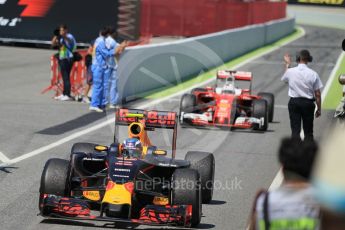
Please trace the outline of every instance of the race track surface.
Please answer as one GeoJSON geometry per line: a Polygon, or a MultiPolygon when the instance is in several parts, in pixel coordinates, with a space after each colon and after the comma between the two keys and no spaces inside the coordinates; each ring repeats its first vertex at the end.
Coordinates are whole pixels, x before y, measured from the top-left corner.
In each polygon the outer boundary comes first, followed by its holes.
{"type": "MultiPolygon", "coordinates": [[[[208,205],[203,205],[203,218],[199,229],[228,229],[232,230],[245,229],[254,195],[259,188],[268,188],[279,169],[276,154],[281,138],[290,134],[287,106],[287,86],[281,82],[280,78],[284,71],[282,59],[284,53],[289,52],[293,55],[300,49],[308,48],[315,60],[311,65],[319,74],[325,85],[341,51],[340,46],[345,34],[341,30],[304,26],[306,32],[305,36],[273,52],[255,60],[240,69],[254,72],[253,92],[265,91],[274,93],[276,100],[275,116],[266,133],[258,133],[238,130],[233,132],[219,130],[197,129],[178,129],[178,158],[183,158],[188,149],[214,152],[216,160],[216,188],[212,203],[208,205]]],[[[8,158],[13,159],[60,140],[72,134],[97,124],[113,117],[111,110],[106,114],[89,113],[87,105],[75,102],[59,102],[51,99],[52,93],[41,95],[40,91],[49,85],[49,58],[53,51],[48,50],[8,47],[0,47],[0,106],[0,152],[8,158]]],[[[71,146],[76,142],[91,142],[103,144],[111,144],[114,126],[109,125],[52,148],[37,155],[0,169],[0,221],[2,230],[17,229],[49,229],[53,230],[66,229],[103,229],[102,223],[93,224],[89,223],[58,221],[48,221],[37,215],[38,211],[38,192],[41,173],[46,160],[53,157],[68,158],[71,146]]],[[[322,117],[315,122],[315,136],[318,141],[325,135],[332,121],[332,111],[323,111],[322,117]]],[[[176,97],[149,108],[178,111],[180,97],[176,97]]],[[[169,145],[169,136],[164,130],[157,145],[169,145]]],[[[138,101],[131,105],[133,107],[144,102],[138,101]]],[[[145,229],[150,229],[146,227],[139,227],[145,229]]]]}

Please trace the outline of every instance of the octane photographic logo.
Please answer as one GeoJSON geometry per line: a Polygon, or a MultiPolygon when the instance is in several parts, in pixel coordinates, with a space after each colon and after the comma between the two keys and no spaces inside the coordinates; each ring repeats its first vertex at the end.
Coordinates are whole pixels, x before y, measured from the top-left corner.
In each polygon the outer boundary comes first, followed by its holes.
{"type": "MultiPolygon", "coordinates": [[[[118,86],[119,94],[123,97],[143,98],[142,92],[151,87],[151,90],[159,86],[166,88],[174,87],[178,89],[173,94],[167,93],[151,98],[145,98],[134,103],[130,108],[139,109],[165,111],[174,111],[179,114],[180,99],[184,93],[189,93],[193,87],[201,87],[204,80],[201,76],[204,72],[208,70],[224,64],[222,59],[215,52],[205,45],[193,39],[187,39],[182,42],[178,41],[168,44],[162,44],[142,46],[128,48],[126,52],[120,59],[118,74],[121,78],[118,86]],[[180,84],[186,80],[185,76],[192,76],[198,75],[194,84],[187,87],[180,84]],[[158,103],[150,103],[158,100],[158,103]],[[163,99],[168,97],[170,99],[163,99]]],[[[214,152],[224,141],[230,132],[227,130],[221,130],[210,128],[199,129],[197,128],[183,128],[183,133],[181,127],[178,127],[177,142],[177,158],[181,158],[185,155],[187,151],[199,151],[214,152]]],[[[164,149],[170,151],[172,144],[172,131],[165,129],[157,129],[153,132],[149,132],[148,134],[153,144],[164,149]]],[[[127,135],[125,129],[121,131],[119,141],[123,140],[127,135]]],[[[109,110],[107,115],[108,119],[114,119],[113,111],[109,110]]],[[[211,85],[210,80],[209,82],[205,85],[211,85]]]]}
{"type": "MultiPolygon", "coordinates": [[[[46,15],[51,8],[55,2],[55,0],[44,0],[46,1],[38,0],[19,0],[17,4],[20,7],[24,7],[20,14],[10,18],[6,17],[0,16],[0,26],[4,26],[15,27],[18,23],[22,21],[22,18],[26,18],[33,17],[31,18],[43,17],[46,15]]],[[[0,0],[0,7],[5,7],[6,3],[8,4],[10,2],[7,0],[0,0]]]]}

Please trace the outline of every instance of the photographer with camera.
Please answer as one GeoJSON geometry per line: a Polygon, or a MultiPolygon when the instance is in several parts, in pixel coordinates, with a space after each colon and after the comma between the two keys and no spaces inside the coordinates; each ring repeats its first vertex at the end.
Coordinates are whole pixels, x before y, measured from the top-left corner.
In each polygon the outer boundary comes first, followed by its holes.
{"type": "Polygon", "coordinates": [[[54,98],[63,101],[67,101],[71,100],[71,91],[70,74],[72,69],[73,63],[73,53],[76,48],[76,40],[72,34],[68,33],[68,29],[66,25],[62,24],[54,31],[54,36],[52,39],[52,47],[58,47],[59,50],[58,61],[64,85],[63,94],[60,95],[54,98]]]}

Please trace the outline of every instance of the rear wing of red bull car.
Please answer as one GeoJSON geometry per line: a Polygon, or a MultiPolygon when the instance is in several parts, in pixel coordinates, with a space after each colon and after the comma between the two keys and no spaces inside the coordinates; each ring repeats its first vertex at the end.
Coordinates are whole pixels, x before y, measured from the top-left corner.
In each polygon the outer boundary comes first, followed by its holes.
{"type": "Polygon", "coordinates": [[[118,126],[129,126],[135,123],[140,123],[144,126],[144,130],[149,131],[154,131],[155,128],[171,129],[173,130],[172,151],[172,157],[175,158],[176,148],[177,129],[178,117],[176,112],[162,111],[155,110],[151,110],[129,109],[121,108],[115,110],[115,129],[114,142],[118,142],[117,138],[119,135],[118,126]]]}

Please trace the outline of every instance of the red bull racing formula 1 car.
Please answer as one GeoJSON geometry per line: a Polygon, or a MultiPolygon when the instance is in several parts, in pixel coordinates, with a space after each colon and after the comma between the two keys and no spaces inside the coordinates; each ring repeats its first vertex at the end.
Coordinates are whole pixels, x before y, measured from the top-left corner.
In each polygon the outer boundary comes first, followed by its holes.
{"type": "Polygon", "coordinates": [[[41,178],[39,205],[40,214],[44,217],[66,219],[103,221],[115,223],[177,226],[190,227],[197,226],[201,221],[202,203],[209,203],[212,199],[215,164],[213,154],[204,152],[188,152],[183,160],[175,159],[177,128],[177,114],[173,112],[150,111],[127,109],[117,109],[115,123],[115,142],[109,146],[100,145],[89,143],[77,143],[73,145],[69,160],[59,159],[54,158],[47,161],[44,167],[41,178]],[[146,131],[154,131],[157,128],[172,129],[173,133],[171,157],[167,157],[167,151],[158,148],[152,144],[146,131]],[[119,125],[128,126],[128,137],[123,143],[118,140],[118,134],[119,125]]]}
{"type": "Polygon", "coordinates": [[[257,95],[252,95],[251,85],[252,81],[252,72],[232,71],[223,70],[218,72],[215,87],[197,88],[193,89],[190,94],[184,94],[181,99],[180,104],[180,124],[183,126],[208,126],[225,127],[246,129],[250,128],[263,131],[267,130],[268,126],[268,122],[272,122],[274,113],[274,95],[270,93],[266,93],[262,92],[257,95]],[[250,85],[242,88],[236,86],[240,84],[250,85]]]}

